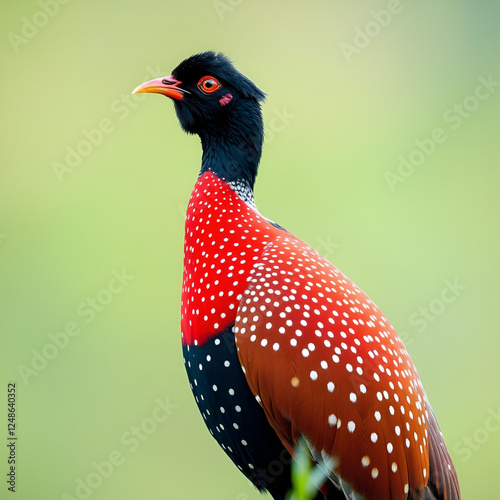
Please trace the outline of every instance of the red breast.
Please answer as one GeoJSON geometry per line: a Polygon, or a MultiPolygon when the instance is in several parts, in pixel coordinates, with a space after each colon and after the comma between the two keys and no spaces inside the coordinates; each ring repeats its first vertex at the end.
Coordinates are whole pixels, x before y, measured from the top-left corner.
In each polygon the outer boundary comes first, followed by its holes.
{"type": "Polygon", "coordinates": [[[248,285],[247,281],[253,267],[258,260],[265,246],[275,239],[281,231],[271,224],[255,210],[251,208],[223,181],[209,171],[200,177],[191,195],[187,210],[185,229],[183,282],[181,302],[181,327],[183,344],[192,344],[201,345],[209,338],[233,324],[241,297],[248,285]]]}

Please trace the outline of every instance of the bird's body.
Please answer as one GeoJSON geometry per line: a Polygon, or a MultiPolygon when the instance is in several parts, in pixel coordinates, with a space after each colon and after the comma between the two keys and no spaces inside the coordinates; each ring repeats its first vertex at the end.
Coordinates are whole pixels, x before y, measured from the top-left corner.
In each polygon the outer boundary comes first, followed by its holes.
{"type": "Polygon", "coordinates": [[[461,498],[455,471],[416,370],[404,346],[387,319],[361,290],[312,248],[259,213],[253,201],[253,188],[262,146],[262,120],[259,101],[265,96],[221,54],[203,53],[186,60],[166,79],[149,82],[135,90],[145,92],[160,92],[174,99],[182,128],[201,137],[203,149],[202,170],[191,196],[186,215],[181,320],[182,342],[186,368],[195,399],[209,431],[241,471],[261,490],[268,490],[275,499],[284,499],[290,487],[290,465],[295,446],[303,438],[311,458],[325,469],[329,478],[318,486],[318,498],[368,500],[434,499],[453,500],[461,498]]]}

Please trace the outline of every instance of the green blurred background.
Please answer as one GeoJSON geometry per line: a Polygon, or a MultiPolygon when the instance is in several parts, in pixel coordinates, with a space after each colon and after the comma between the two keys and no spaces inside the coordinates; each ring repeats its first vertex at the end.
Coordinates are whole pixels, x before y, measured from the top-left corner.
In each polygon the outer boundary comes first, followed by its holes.
{"type": "MultiPolygon", "coordinates": [[[[199,169],[201,153],[198,139],[182,134],[170,102],[161,96],[129,96],[131,90],[146,79],[167,75],[186,56],[209,49],[224,51],[269,96],[264,108],[267,137],[255,195],[260,211],[320,250],[374,299],[402,335],[419,370],[457,468],[464,498],[496,498],[500,440],[500,382],[498,321],[500,58],[499,1],[391,2],[222,0],[185,2],[41,0],[1,4],[1,210],[0,215],[2,395],[0,415],[6,415],[6,382],[17,383],[18,413],[17,499],[159,499],[252,500],[260,497],[208,434],[189,390],[180,347],[179,308],[182,267],[183,212],[199,169]],[[400,155],[422,165],[399,174],[400,155]],[[428,142],[436,128],[441,143],[428,142]]],[[[6,416],[2,419],[1,498],[7,498],[6,416]]]]}

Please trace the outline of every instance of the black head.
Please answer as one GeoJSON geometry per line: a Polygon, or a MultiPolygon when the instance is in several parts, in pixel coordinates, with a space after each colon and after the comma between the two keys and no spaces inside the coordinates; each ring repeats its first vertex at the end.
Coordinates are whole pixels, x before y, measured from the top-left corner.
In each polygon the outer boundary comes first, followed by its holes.
{"type": "Polygon", "coordinates": [[[261,151],[263,139],[263,128],[260,104],[265,98],[265,94],[252,82],[237,70],[225,55],[209,51],[195,55],[181,62],[172,72],[170,76],[149,81],[136,88],[133,93],[146,92],[163,94],[173,100],[178,118],[183,129],[189,133],[197,134],[201,137],[204,153],[202,171],[209,169],[229,180],[244,178],[253,186],[261,151]]]}
{"type": "Polygon", "coordinates": [[[259,102],[265,100],[265,94],[252,82],[237,70],[225,55],[210,51],[195,55],[181,62],[172,72],[172,76],[156,79],[145,83],[136,88],[133,93],[144,92],[160,93],[174,99],[175,107],[181,125],[186,132],[201,134],[207,129],[215,127],[220,129],[228,118],[237,111],[239,104],[246,104],[257,111],[261,110],[259,102]]]}

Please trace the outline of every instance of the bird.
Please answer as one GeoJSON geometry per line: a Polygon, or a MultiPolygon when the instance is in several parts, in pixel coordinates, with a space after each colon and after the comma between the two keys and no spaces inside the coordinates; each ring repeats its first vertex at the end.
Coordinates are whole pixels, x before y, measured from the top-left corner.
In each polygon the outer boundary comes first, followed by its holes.
{"type": "Polygon", "coordinates": [[[312,463],[321,468],[324,478],[316,485],[315,498],[331,500],[457,500],[461,498],[456,470],[416,369],[399,335],[372,300],[337,268],[313,248],[258,211],[254,198],[254,186],[262,153],[264,130],[261,107],[267,95],[241,73],[225,54],[208,50],[183,60],[170,75],[140,84],[132,93],[156,93],[170,98],[183,131],[200,136],[202,151],[201,168],[188,203],[185,221],[183,279],[181,297],[181,340],[185,366],[192,392],[207,429],[240,471],[260,490],[279,500],[285,500],[291,488],[291,469],[297,447],[302,445],[312,463]]]}

